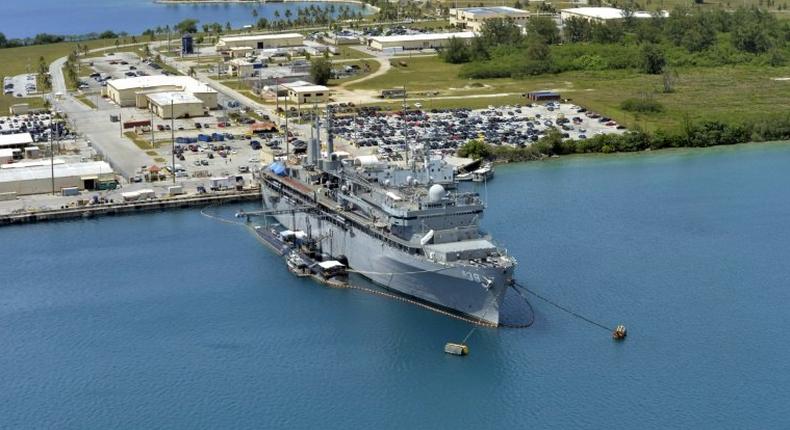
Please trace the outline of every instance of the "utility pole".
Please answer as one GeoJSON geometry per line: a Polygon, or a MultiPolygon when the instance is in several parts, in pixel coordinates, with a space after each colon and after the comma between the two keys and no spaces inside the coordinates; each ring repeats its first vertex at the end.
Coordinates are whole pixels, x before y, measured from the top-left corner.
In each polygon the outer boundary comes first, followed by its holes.
{"type": "Polygon", "coordinates": [[[175,148],[174,146],[175,142],[174,133],[175,129],[174,120],[175,117],[174,112],[174,102],[172,98],[171,99],[171,145],[172,167],[172,179],[174,185],[176,183],[176,179],[175,156],[175,148]]]}
{"type": "Polygon", "coordinates": [[[289,94],[287,94],[285,101],[285,125],[284,129],[285,143],[286,151],[285,155],[286,159],[286,166],[288,162],[290,149],[289,148],[288,125],[288,115],[289,113],[288,108],[288,104],[289,94]]]}
{"type": "Polygon", "coordinates": [[[153,109],[151,109],[151,105],[149,101],[149,109],[151,116],[150,124],[151,140],[151,146],[153,150],[155,147],[154,123],[154,116],[153,109]]]}
{"type": "Polygon", "coordinates": [[[55,195],[55,189],[54,166],[54,156],[53,129],[53,125],[55,121],[51,120],[50,127],[50,150],[51,172],[51,182],[52,194],[55,195]]]}
{"type": "Polygon", "coordinates": [[[119,110],[118,118],[119,122],[119,136],[122,137],[123,137],[123,124],[122,115],[120,109],[119,110]]]}

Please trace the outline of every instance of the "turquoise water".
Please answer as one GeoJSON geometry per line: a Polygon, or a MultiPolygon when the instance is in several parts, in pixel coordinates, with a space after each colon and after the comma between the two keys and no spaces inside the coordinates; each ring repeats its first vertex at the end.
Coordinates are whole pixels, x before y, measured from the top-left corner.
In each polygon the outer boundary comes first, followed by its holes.
{"type": "Polygon", "coordinates": [[[570,428],[789,428],[787,402],[790,396],[789,288],[790,220],[790,144],[766,144],[730,148],[637,155],[569,158],[549,162],[502,166],[486,190],[490,208],[484,224],[519,260],[518,278],[536,290],[609,325],[626,323],[631,336],[622,344],[613,343],[608,333],[533,300],[538,320],[526,330],[480,329],[470,338],[471,355],[460,359],[441,352],[447,340],[461,340],[470,326],[418,308],[351,291],[329,289],[292,277],[274,255],[242,228],[206,219],[193,210],[0,229],[0,256],[4,269],[0,300],[0,427],[7,428],[570,428]]]}
{"type": "MultiPolygon", "coordinates": [[[[312,3],[304,2],[260,4],[240,3],[210,4],[162,4],[149,0],[33,0],[27,1],[5,0],[0,9],[0,32],[4,33],[8,38],[31,37],[37,33],[77,35],[108,30],[133,34],[140,34],[146,29],[175,24],[185,19],[199,19],[199,25],[217,22],[224,24],[229,21],[235,29],[245,25],[254,25],[258,19],[265,17],[272,20],[275,11],[279,11],[281,19],[285,19],[284,12],[290,8],[295,18],[297,8],[305,9],[312,5],[324,7],[326,3],[312,3]],[[254,18],[252,14],[253,9],[257,10],[258,16],[254,18]]],[[[364,11],[363,7],[355,4],[346,4],[353,12],[364,11]]],[[[341,4],[334,4],[337,14],[341,4]]]]}

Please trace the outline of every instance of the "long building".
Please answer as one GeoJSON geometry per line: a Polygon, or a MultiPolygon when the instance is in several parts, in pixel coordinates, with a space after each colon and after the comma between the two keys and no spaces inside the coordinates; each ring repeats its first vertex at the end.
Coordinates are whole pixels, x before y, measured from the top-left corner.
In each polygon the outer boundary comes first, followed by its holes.
{"type": "Polygon", "coordinates": [[[27,132],[19,133],[3,135],[0,135],[0,148],[9,149],[19,149],[21,150],[32,145],[33,145],[34,141],[31,134],[27,132]]]}
{"type": "Polygon", "coordinates": [[[52,174],[54,168],[54,181],[55,191],[59,192],[64,188],[70,188],[74,187],[81,190],[92,190],[100,188],[102,184],[116,181],[112,167],[104,161],[94,161],[82,163],[67,163],[59,162],[51,166],[49,160],[36,163],[28,163],[23,167],[12,165],[4,165],[0,170],[0,193],[14,193],[18,195],[39,194],[52,192],[52,174]]]}
{"type": "MultiPolygon", "coordinates": [[[[626,16],[626,11],[621,9],[609,7],[581,7],[577,8],[562,9],[560,15],[563,22],[569,18],[583,19],[592,22],[602,23],[614,21],[623,20],[626,16]]],[[[645,11],[634,11],[631,16],[640,19],[651,18],[655,16],[653,13],[645,11]]],[[[656,15],[660,17],[668,17],[668,12],[662,11],[656,15]]]]}
{"type": "Polygon", "coordinates": [[[433,33],[414,34],[410,35],[382,36],[372,37],[368,39],[368,45],[373,49],[382,51],[387,50],[392,50],[396,51],[401,50],[438,49],[445,47],[449,44],[450,39],[455,38],[464,41],[468,43],[475,37],[475,33],[471,31],[465,32],[433,33]]]}
{"type": "Polygon", "coordinates": [[[235,36],[225,36],[221,37],[216,45],[216,50],[220,53],[230,52],[234,48],[250,48],[259,50],[273,48],[301,46],[304,41],[304,36],[298,33],[281,33],[279,34],[263,34],[235,36]]]}
{"type": "MultiPolygon", "coordinates": [[[[105,88],[106,94],[113,102],[123,107],[137,107],[143,109],[151,109],[162,118],[170,118],[170,116],[161,116],[165,109],[158,109],[165,103],[169,104],[171,100],[182,105],[184,113],[188,112],[190,116],[200,116],[204,110],[216,108],[218,103],[217,92],[207,85],[195,79],[185,76],[173,76],[159,75],[109,80],[105,88]],[[201,103],[200,109],[201,114],[197,114],[196,99],[201,103]],[[174,94],[181,93],[180,97],[174,94]]],[[[185,116],[182,114],[176,114],[177,118],[185,116]]],[[[174,107],[174,111],[179,112],[174,107]]]]}
{"type": "Polygon", "coordinates": [[[494,19],[506,19],[520,26],[524,27],[531,14],[527,11],[507,6],[494,6],[490,7],[479,7],[450,9],[450,24],[458,27],[463,28],[477,32],[480,32],[485,22],[494,19]]]}

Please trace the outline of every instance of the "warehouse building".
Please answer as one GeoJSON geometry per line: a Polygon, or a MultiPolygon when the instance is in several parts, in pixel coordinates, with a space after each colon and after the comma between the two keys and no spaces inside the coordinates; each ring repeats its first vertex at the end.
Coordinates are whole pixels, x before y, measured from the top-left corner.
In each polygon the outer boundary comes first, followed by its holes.
{"type": "Polygon", "coordinates": [[[203,101],[192,94],[181,92],[159,92],[147,96],[149,103],[148,109],[158,116],[163,119],[180,118],[187,118],[198,117],[207,115],[203,105],[203,101]]]}
{"type": "Polygon", "coordinates": [[[23,167],[4,166],[0,171],[0,193],[14,193],[18,195],[39,194],[52,192],[52,169],[54,169],[54,180],[56,192],[60,192],[63,188],[76,188],[80,190],[87,190],[106,189],[116,182],[115,175],[110,165],[103,161],[93,161],[84,163],[59,163],[52,166],[45,162],[38,163],[23,167]]]}
{"type": "Polygon", "coordinates": [[[26,132],[24,133],[19,133],[3,135],[0,135],[0,149],[19,149],[21,152],[24,148],[32,146],[34,141],[30,133],[26,132]]]}
{"type": "Polygon", "coordinates": [[[368,45],[373,49],[383,51],[417,50],[422,49],[439,49],[448,45],[450,39],[454,38],[462,40],[468,43],[476,36],[474,32],[470,31],[466,32],[434,33],[413,34],[409,35],[381,36],[372,37],[368,39],[368,45]]]}
{"type": "Polygon", "coordinates": [[[264,34],[236,36],[221,36],[216,46],[217,53],[226,54],[230,52],[232,48],[248,48],[260,50],[263,49],[300,46],[304,43],[304,36],[298,33],[284,33],[280,34],[264,34]]]}
{"type": "Polygon", "coordinates": [[[324,103],[328,100],[329,94],[329,88],[321,85],[315,85],[302,81],[298,81],[294,83],[282,84],[282,85],[287,91],[287,96],[289,101],[298,105],[320,103],[324,103]]]}
{"type": "Polygon", "coordinates": [[[196,112],[193,106],[188,106],[194,103],[195,97],[201,101],[201,112],[214,108],[218,105],[217,92],[207,85],[190,77],[158,75],[159,76],[146,76],[123,79],[108,80],[104,91],[108,98],[120,106],[127,107],[134,106],[143,109],[151,109],[155,106],[159,106],[164,100],[184,103],[189,112],[196,112]],[[167,93],[171,95],[161,97],[155,96],[161,93],[167,93]],[[172,93],[181,93],[182,97],[174,97],[172,93]]]}
{"type": "Polygon", "coordinates": [[[257,70],[263,69],[263,64],[260,62],[251,62],[245,58],[234,58],[228,62],[229,74],[232,76],[236,76],[241,78],[245,78],[253,76],[257,70]]]}
{"type": "Polygon", "coordinates": [[[450,9],[450,24],[476,32],[480,32],[484,23],[489,20],[496,19],[506,19],[520,26],[524,27],[531,14],[527,11],[505,6],[496,6],[492,7],[479,7],[450,9]]]}
{"type": "MultiPolygon", "coordinates": [[[[560,15],[563,22],[568,19],[572,18],[583,19],[592,22],[602,23],[623,20],[626,15],[626,11],[621,9],[609,7],[581,7],[577,8],[562,9],[560,15]]],[[[645,11],[635,11],[631,14],[633,18],[643,19],[655,17],[653,13],[645,11]]],[[[657,13],[659,17],[668,17],[668,12],[662,11],[657,13]]]]}

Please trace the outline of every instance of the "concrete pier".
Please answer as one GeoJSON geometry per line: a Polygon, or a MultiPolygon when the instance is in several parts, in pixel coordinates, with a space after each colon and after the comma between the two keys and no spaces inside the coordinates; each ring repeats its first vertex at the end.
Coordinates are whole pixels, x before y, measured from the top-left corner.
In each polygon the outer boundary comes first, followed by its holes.
{"type": "Polygon", "coordinates": [[[259,188],[240,191],[214,192],[206,194],[172,197],[165,197],[140,201],[92,205],[62,209],[44,210],[0,215],[0,226],[80,218],[89,218],[98,216],[115,215],[172,209],[216,205],[238,202],[257,201],[261,199],[259,188]]]}

